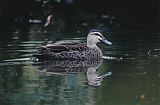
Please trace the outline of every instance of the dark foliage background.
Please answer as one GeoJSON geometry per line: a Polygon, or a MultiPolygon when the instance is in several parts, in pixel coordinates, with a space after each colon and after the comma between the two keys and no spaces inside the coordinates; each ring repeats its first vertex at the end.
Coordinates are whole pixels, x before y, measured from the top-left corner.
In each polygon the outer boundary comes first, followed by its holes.
{"type": "Polygon", "coordinates": [[[147,28],[154,31],[159,31],[159,23],[160,23],[159,19],[160,9],[159,5],[159,0],[0,0],[0,31],[4,32],[7,31],[12,31],[12,27],[18,25],[16,26],[20,25],[22,27],[27,27],[28,20],[31,18],[38,19],[44,19],[47,15],[52,14],[56,14],[60,13],[65,14],[66,18],[68,16],[74,16],[78,14],[91,14],[100,15],[104,14],[111,15],[119,17],[120,21],[125,24],[130,24],[134,23],[141,24],[147,24],[148,26],[147,28]]]}

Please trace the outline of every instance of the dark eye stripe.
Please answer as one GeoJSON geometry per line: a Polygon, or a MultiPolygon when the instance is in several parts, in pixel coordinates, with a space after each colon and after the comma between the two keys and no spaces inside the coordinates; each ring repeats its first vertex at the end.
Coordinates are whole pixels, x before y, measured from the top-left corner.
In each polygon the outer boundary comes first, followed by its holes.
{"type": "Polygon", "coordinates": [[[94,33],[89,35],[94,35],[98,36],[103,37],[103,36],[97,33],[94,33]]]}
{"type": "Polygon", "coordinates": [[[103,36],[99,34],[98,34],[94,34],[101,37],[103,36]]]}

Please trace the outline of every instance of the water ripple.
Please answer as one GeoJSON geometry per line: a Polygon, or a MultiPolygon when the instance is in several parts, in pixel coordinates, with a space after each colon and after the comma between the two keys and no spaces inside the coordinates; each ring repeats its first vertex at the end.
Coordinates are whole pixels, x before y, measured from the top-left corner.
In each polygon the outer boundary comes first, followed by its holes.
{"type": "Polygon", "coordinates": [[[148,57],[151,58],[160,58],[160,49],[152,49],[148,51],[148,57]]]}

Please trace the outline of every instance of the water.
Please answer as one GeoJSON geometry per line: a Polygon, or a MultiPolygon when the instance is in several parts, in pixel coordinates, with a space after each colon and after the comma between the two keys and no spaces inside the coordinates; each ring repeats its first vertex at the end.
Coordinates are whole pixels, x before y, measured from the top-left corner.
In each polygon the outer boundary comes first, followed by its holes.
{"type": "Polygon", "coordinates": [[[104,58],[103,61],[77,62],[62,61],[48,62],[39,62],[31,56],[36,51],[37,47],[51,41],[55,42],[61,39],[77,40],[81,42],[85,41],[85,33],[84,29],[74,32],[72,31],[73,27],[72,27],[63,33],[59,32],[52,32],[48,33],[42,32],[32,32],[24,34],[22,33],[3,33],[3,37],[0,38],[0,105],[128,105],[159,105],[160,91],[159,92],[160,84],[160,42],[160,34],[152,32],[144,33],[146,32],[112,32],[106,36],[113,44],[112,46],[106,46],[102,44],[99,44],[104,54],[104,58]]]}

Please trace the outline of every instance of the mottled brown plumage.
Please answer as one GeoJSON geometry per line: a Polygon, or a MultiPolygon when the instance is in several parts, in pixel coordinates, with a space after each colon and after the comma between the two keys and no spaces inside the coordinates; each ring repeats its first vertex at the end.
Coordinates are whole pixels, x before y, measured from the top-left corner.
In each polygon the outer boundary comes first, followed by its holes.
{"type": "Polygon", "coordinates": [[[87,39],[87,43],[80,43],[72,41],[61,41],[56,43],[45,45],[47,46],[41,46],[38,53],[33,55],[40,59],[45,60],[52,60],[56,59],[67,60],[85,60],[102,59],[102,58],[103,55],[101,51],[96,44],[96,43],[101,42],[103,42],[107,44],[111,45],[111,42],[107,41],[102,35],[100,32],[95,31],[91,31],[88,35],[87,39]]]}

